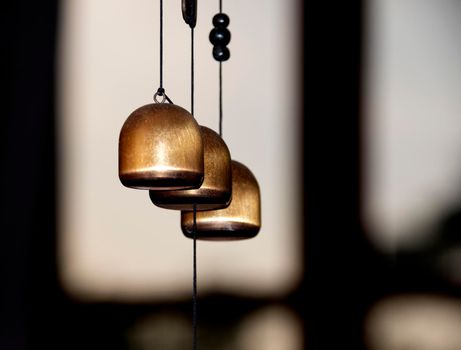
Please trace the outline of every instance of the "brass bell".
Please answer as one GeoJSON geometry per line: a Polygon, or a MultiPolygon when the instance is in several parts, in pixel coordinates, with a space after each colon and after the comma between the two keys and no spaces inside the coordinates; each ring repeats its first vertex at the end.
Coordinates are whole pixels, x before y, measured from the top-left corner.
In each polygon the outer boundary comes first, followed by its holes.
{"type": "MultiPolygon", "coordinates": [[[[260,190],[256,178],[248,168],[242,164],[236,161],[232,161],[232,199],[229,205],[224,209],[201,211],[196,211],[196,238],[206,240],[233,240],[251,238],[257,235],[261,226],[261,217],[260,190]]],[[[186,237],[193,238],[194,219],[193,211],[181,211],[181,228],[186,237]]]]}
{"type": "Polygon", "coordinates": [[[140,189],[157,190],[172,190],[199,187],[203,181],[204,169],[203,143],[199,125],[191,114],[184,109],[176,105],[168,103],[153,103],[141,107],[132,112],[125,122],[121,130],[119,138],[119,178],[124,186],[140,189]]]}
{"type": "Polygon", "coordinates": [[[226,207],[230,203],[232,192],[231,157],[228,147],[220,136],[215,132],[207,127],[201,126],[202,137],[204,149],[204,179],[202,185],[197,189],[166,191],[159,190],[153,191],[149,191],[150,198],[154,204],[160,207],[168,209],[185,210],[193,210],[193,205],[196,204],[198,210],[206,210],[222,208],[226,207]]]}

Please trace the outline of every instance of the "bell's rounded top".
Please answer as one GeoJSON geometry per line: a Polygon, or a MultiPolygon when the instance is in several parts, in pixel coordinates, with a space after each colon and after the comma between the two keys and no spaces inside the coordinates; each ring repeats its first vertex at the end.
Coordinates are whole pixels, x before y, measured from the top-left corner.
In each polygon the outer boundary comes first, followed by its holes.
{"type": "Polygon", "coordinates": [[[208,127],[201,126],[202,137],[204,148],[204,158],[205,170],[203,183],[199,188],[195,189],[168,191],[157,190],[153,191],[149,191],[151,201],[156,205],[163,208],[177,210],[193,210],[194,203],[198,210],[207,210],[223,208],[229,204],[231,198],[232,190],[231,158],[229,150],[223,139],[214,131],[208,127]]]}
{"type": "MultiPolygon", "coordinates": [[[[228,155],[230,160],[230,152],[226,144],[220,135],[213,130],[205,126],[200,126],[205,148],[210,151],[210,156],[214,156],[222,154],[228,155]]],[[[229,159],[229,167],[231,162],[229,159]]]]}
{"type": "Polygon", "coordinates": [[[245,192],[249,191],[254,194],[260,197],[260,190],[259,185],[256,178],[249,168],[243,164],[237,161],[232,160],[232,168],[233,174],[235,171],[235,180],[233,177],[233,181],[238,182],[240,189],[245,192]]]}
{"type": "Polygon", "coordinates": [[[203,180],[204,168],[203,142],[199,125],[190,113],[177,105],[164,103],[153,103],[141,107],[132,112],[125,122],[121,130],[119,140],[119,177],[124,186],[140,189],[176,189],[195,188],[199,187],[203,180]]]}
{"type": "MultiPolygon", "coordinates": [[[[230,204],[224,209],[201,211],[197,211],[196,218],[196,235],[197,239],[208,240],[234,240],[251,238],[257,235],[261,226],[261,206],[260,189],[257,181],[254,175],[245,165],[236,161],[232,161],[232,198],[230,204]]],[[[189,238],[193,237],[193,211],[181,211],[181,227],[184,234],[189,238]]]]}
{"type": "MultiPolygon", "coordinates": [[[[232,162],[230,152],[225,142],[216,132],[209,128],[204,126],[200,126],[204,145],[205,174],[204,181],[201,187],[213,190],[226,192],[227,196],[227,205],[230,199],[232,184],[232,162]]],[[[194,191],[198,191],[201,189],[193,190],[194,191]]],[[[221,204],[219,207],[223,207],[221,204]]]]}

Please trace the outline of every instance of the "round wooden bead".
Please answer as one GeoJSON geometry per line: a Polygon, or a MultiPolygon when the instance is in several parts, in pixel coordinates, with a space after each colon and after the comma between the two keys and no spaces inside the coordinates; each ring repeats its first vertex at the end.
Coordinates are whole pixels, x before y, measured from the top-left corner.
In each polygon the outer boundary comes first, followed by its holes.
{"type": "Polygon", "coordinates": [[[215,28],[213,29],[212,29],[209,35],[209,39],[211,43],[215,46],[223,46],[227,45],[230,41],[231,37],[231,35],[230,31],[226,28],[215,28]]]}
{"type": "Polygon", "coordinates": [[[225,46],[214,46],[213,49],[213,55],[214,59],[220,62],[228,60],[230,57],[230,53],[229,49],[225,46]]]}
{"type": "Polygon", "coordinates": [[[214,26],[220,28],[224,28],[228,26],[230,22],[230,20],[228,16],[226,14],[222,13],[217,13],[213,18],[212,22],[214,26]]]}

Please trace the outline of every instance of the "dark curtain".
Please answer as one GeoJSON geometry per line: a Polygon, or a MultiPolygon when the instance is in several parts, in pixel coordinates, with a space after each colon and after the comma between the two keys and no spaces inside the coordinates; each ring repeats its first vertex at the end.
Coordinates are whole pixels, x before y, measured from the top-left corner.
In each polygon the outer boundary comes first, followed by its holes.
{"type": "Polygon", "coordinates": [[[57,1],[3,0],[0,12],[1,20],[1,88],[0,165],[1,208],[0,213],[0,267],[1,271],[0,290],[0,349],[31,349],[46,348],[45,338],[54,332],[58,316],[55,259],[55,152],[54,68],[56,43],[57,1]]]}
{"type": "Polygon", "coordinates": [[[385,278],[381,263],[366,238],[360,216],[361,208],[363,161],[361,97],[362,89],[363,62],[362,53],[365,42],[363,23],[366,1],[341,2],[314,1],[305,3],[305,42],[304,46],[305,64],[304,84],[305,88],[304,110],[305,131],[304,135],[305,157],[305,256],[306,277],[304,286],[305,300],[306,338],[308,349],[363,349],[363,318],[370,304],[385,290],[381,280],[385,278]]]}

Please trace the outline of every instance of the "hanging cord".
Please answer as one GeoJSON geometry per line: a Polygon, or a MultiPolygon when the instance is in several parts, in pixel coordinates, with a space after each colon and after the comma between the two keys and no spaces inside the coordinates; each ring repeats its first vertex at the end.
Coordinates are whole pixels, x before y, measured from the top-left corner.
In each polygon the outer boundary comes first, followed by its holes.
{"type": "Polygon", "coordinates": [[[194,204],[193,209],[193,350],[197,350],[197,260],[196,237],[196,204],[194,204]]]}
{"type": "Polygon", "coordinates": [[[163,91],[163,0],[160,0],[160,52],[160,85],[159,89],[162,89],[163,91]]]}
{"type": "Polygon", "coordinates": [[[191,28],[191,114],[194,115],[194,28],[191,28]]]}
{"type": "MultiPolygon", "coordinates": [[[[193,342],[192,346],[193,350],[197,350],[197,260],[196,219],[196,203],[193,206],[193,306],[192,304],[193,310],[192,319],[193,327],[193,342]]],[[[194,28],[195,27],[191,26],[191,113],[194,117],[194,82],[195,78],[194,73],[194,28]]]]}
{"type": "Polygon", "coordinates": [[[165,90],[163,87],[163,0],[160,0],[160,86],[157,91],[154,95],[154,101],[157,103],[164,103],[165,99],[170,103],[173,103],[170,98],[166,95],[165,90]],[[163,97],[162,98],[161,102],[157,100],[157,96],[163,97]]]}
{"type": "MultiPolygon", "coordinates": [[[[190,27],[191,29],[191,113],[194,117],[194,28],[196,24],[197,10],[197,0],[182,0],[182,10],[183,18],[190,27]]],[[[196,215],[197,207],[195,203],[193,206],[193,285],[192,308],[192,324],[193,330],[192,349],[197,350],[197,257],[196,222],[196,215]]]]}
{"type": "Polygon", "coordinates": [[[223,137],[222,127],[223,121],[223,110],[222,91],[222,62],[219,62],[219,133],[220,137],[223,137]]]}
{"type": "MultiPolygon", "coordinates": [[[[222,139],[223,135],[223,109],[222,90],[222,63],[223,62],[219,61],[219,134],[222,139]]],[[[222,0],[219,0],[219,13],[222,13],[222,0]]]]}

